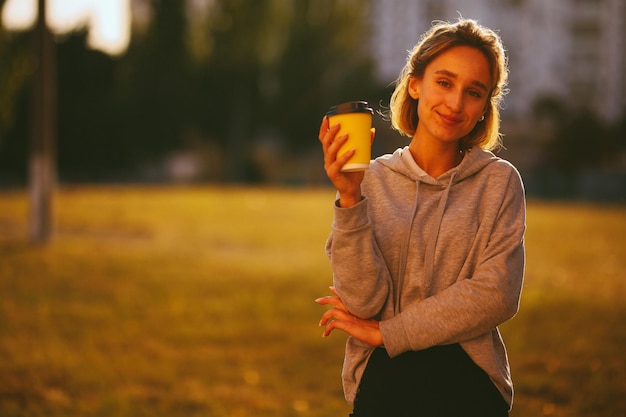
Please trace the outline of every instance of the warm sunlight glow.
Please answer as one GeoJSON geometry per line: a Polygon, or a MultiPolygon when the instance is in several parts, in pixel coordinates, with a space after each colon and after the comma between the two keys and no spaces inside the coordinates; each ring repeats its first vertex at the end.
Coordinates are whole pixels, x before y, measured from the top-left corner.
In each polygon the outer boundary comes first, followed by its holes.
{"type": "MultiPolygon", "coordinates": [[[[48,22],[55,32],[64,33],[84,25],[89,27],[88,43],[92,47],[113,55],[123,53],[127,47],[130,39],[130,0],[47,0],[47,7],[48,22]]],[[[2,12],[1,20],[3,26],[9,29],[22,30],[29,28],[35,23],[36,17],[37,0],[7,0],[2,12]]]]}

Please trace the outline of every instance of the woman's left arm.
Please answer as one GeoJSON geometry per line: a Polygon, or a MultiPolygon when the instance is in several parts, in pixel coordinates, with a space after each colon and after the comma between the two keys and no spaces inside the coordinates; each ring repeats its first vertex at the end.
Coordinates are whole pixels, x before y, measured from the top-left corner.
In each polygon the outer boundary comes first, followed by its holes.
{"type": "Polygon", "coordinates": [[[524,191],[519,174],[513,169],[510,174],[488,243],[482,252],[471,278],[461,280],[435,295],[411,304],[399,314],[390,319],[379,322],[385,346],[390,355],[394,356],[409,350],[420,350],[436,345],[457,343],[473,339],[488,332],[514,316],[518,312],[525,264],[524,238],[526,214],[524,191]]]}

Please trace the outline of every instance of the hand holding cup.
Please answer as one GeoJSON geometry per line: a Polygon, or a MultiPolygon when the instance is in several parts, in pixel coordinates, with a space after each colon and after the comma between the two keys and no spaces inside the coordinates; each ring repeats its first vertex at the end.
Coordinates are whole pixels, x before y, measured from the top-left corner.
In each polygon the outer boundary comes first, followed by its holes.
{"type": "Polygon", "coordinates": [[[371,127],[372,109],[367,108],[367,102],[351,102],[356,104],[347,103],[331,108],[322,121],[318,137],[322,145],[324,156],[324,167],[328,177],[339,193],[339,202],[341,207],[350,207],[361,200],[360,185],[365,171],[369,166],[371,155],[371,145],[376,131],[371,127]],[[348,115],[356,112],[357,117],[340,118],[334,117],[340,114],[348,115]],[[357,139],[358,148],[354,145],[355,141],[351,139],[357,139]],[[356,157],[358,152],[360,160],[356,157]],[[355,107],[358,111],[352,111],[355,107]]]}

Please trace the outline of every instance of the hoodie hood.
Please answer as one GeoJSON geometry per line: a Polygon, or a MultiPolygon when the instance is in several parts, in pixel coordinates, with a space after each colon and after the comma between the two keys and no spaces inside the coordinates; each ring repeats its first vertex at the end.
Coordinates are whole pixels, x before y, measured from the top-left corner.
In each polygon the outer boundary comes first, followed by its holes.
{"type": "Polygon", "coordinates": [[[492,153],[475,146],[468,151],[459,165],[451,169],[437,178],[433,178],[417,165],[412,156],[407,145],[406,147],[397,149],[393,154],[384,155],[375,160],[390,169],[414,181],[437,186],[447,187],[459,182],[474,175],[491,163],[500,159],[492,153]]]}

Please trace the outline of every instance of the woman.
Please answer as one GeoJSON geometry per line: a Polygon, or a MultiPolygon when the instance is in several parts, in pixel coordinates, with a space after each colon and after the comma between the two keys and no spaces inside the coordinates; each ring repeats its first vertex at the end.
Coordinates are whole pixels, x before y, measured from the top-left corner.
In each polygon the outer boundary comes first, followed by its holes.
{"type": "Polygon", "coordinates": [[[437,23],[413,49],[399,77],[390,104],[392,126],[411,138],[409,146],[374,160],[366,172],[340,172],[353,151],[338,158],[336,153],[347,138],[336,136],[340,126],[329,126],[328,117],[322,120],[319,136],[323,148],[326,173],[338,191],[333,228],[326,247],[334,273],[333,295],[316,300],[319,304],[332,306],[320,319],[326,337],[336,328],[349,333],[342,376],[346,399],[354,406],[352,417],[375,416],[507,416],[512,403],[513,391],[506,351],[497,326],[514,316],[518,310],[524,270],[525,197],[521,179],[514,166],[489,152],[500,144],[499,105],[505,92],[507,72],[504,50],[499,36],[471,20],[461,19],[455,23],[437,23]]]}

